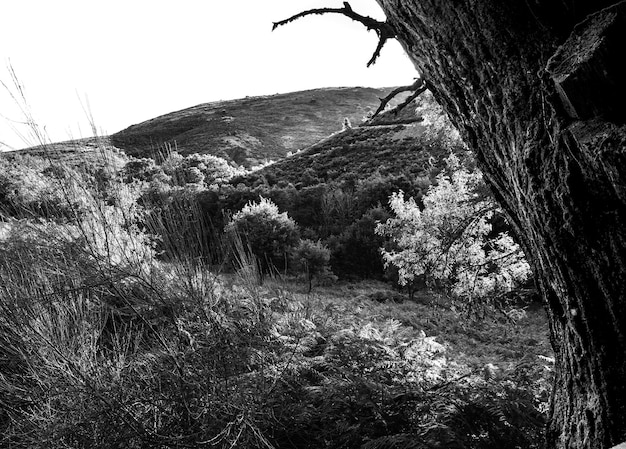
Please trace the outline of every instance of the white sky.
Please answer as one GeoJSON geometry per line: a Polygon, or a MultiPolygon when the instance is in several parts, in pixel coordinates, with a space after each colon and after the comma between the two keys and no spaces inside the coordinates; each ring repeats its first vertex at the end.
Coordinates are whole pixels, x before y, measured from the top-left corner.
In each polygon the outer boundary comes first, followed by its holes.
{"type": "MultiPolygon", "coordinates": [[[[396,41],[387,43],[377,63],[368,70],[365,66],[378,42],[375,33],[339,14],[307,17],[271,32],[272,23],[306,9],[324,7],[342,7],[342,1],[328,0],[0,0],[0,81],[12,87],[8,64],[15,70],[37,123],[45,128],[52,141],[91,136],[91,127],[81,104],[88,104],[100,133],[109,134],[150,118],[205,102],[333,86],[365,86],[378,87],[410,84],[416,72],[396,41]]],[[[0,150],[7,146],[20,148],[37,142],[24,143],[10,127],[15,126],[24,134],[24,128],[14,122],[23,118],[6,89],[0,85],[0,150]]],[[[351,0],[354,11],[381,19],[383,15],[375,0],[351,0]]]]}

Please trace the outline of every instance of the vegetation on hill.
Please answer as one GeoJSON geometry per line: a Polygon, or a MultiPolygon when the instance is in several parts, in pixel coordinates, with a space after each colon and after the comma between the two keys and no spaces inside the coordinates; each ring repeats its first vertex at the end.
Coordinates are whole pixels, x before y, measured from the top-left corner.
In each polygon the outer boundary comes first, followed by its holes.
{"type": "Polygon", "coordinates": [[[8,159],[25,155],[34,156],[44,160],[66,165],[72,167],[78,166],[83,167],[91,166],[96,167],[111,165],[118,167],[122,166],[127,162],[128,158],[124,151],[112,145],[110,139],[105,136],[99,136],[90,138],[78,139],[64,142],[50,143],[44,145],[40,145],[21,150],[1,153],[3,158],[8,159]]]}
{"type": "Polygon", "coordinates": [[[375,110],[386,89],[358,88],[317,89],[299,92],[208,103],[181,110],[134,125],[111,136],[111,142],[131,156],[142,157],[155,156],[164,145],[170,145],[183,155],[195,153],[209,153],[247,167],[258,165],[270,160],[282,159],[288,152],[293,152],[311,145],[340,129],[345,118],[356,124],[360,123],[367,114],[375,110]]]}
{"type": "MultiPolygon", "coordinates": [[[[455,173],[472,173],[472,191],[462,191],[463,206],[484,200],[486,193],[473,161],[442,122],[427,115],[413,123],[349,127],[317,146],[285,160],[298,166],[310,153],[324,161],[294,183],[288,179],[268,180],[270,167],[244,175],[229,162],[215,155],[164,153],[157,161],[104,151],[117,157],[97,164],[72,158],[62,161],[20,153],[0,158],[0,446],[22,448],[208,447],[276,449],[426,447],[491,448],[510,447],[539,448],[547,410],[552,363],[544,314],[528,297],[498,287],[488,292],[481,311],[470,316],[454,293],[431,284],[409,299],[394,286],[400,273],[387,272],[391,283],[383,283],[382,247],[392,252],[394,242],[374,229],[394,216],[388,198],[401,189],[421,207],[428,206],[455,173]],[[420,126],[413,152],[429,151],[433,158],[417,168],[374,170],[354,154],[324,147],[328,141],[348,139],[372,160],[376,156],[377,135],[412,134],[411,126],[420,126]],[[344,166],[351,175],[324,177],[326,166],[344,166]],[[451,151],[460,166],[440,174],[451,151]]],[[[452,213],[461,205],[445,204],[452,213]]],[[[392,161],[391,154],[378,159],[392,161]]]]}
{"type": "Polygon", "coordinates": [[[444,136],[454,132],[442,116],[442,112],[430,95],[424,95],[397,114],[393,108],[359,126],[348,128],[333,134],[308,148],[304,149],[236,181],[250,186],[262,182],[272,186],[279,181],[305,187],[316,183],[353,184],[358,180],[364,180],[373,176],[396,177],[406,176],[410,178],[429,177],[443,168],[443,160],[450,151],[458,151],[463,147],[458,140],[444,141],[444,136]]]}
{"type": "MultiPolygon", "coordinates": [[[[215,267],[205,255],[203,209],[183,203],[187,197],[169,197],[182,206],[157,218],[138,202],[146,185],[136,180],[126,183],[121,173],[91,173],[68,170],[53,178],[40,177],[41,184],[58,188],[62,198],[70,199],[65,216],[50,215],[28,203],[17,209],[18,198],[11,198],[13,209],[31,213],[10,217],[5,211],[0,230],[0,370],[0,446],[21,448],[212,447],[227,448],[370,448],[397,445],[419,447],[454,445],[461,448],[538,447],[546,409],[552,365],[543,314],[518,303],[507,315],[477,322],[451,307],[446,297],[424,291],[417,302],[407,302],[387,285],[372,282],[318,287],[313,294],[306,294],[309,279],[270,280],[260,287],[256,261],[237,237],[231,241],[234,266],[215,267]]],[[[297,247],[295,255],[319,267],[325,258],[323,248],[310,241],[297,247]]],[[[43,173],[57,170],[56,165],[27,156],[22,164],[43,173]]],[[[199,189],[172,184],[173,191],[188,195],[199,189]]],[[[266,202],[261,211],[288,221],[266,202]]],[[[26,169],[20,176],[36,176],[26,169]]]]}

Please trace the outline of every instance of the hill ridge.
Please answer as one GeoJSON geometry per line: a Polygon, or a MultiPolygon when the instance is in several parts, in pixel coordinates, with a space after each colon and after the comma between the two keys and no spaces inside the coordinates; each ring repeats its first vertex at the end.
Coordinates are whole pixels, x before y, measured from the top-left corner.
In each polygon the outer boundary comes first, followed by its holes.
{"type": "Polygon", "coordinates": [[[149,154],[164,145],[176,145],[181,154],[200,153],[210,153],[249,167],[264,161],[281,159],[289,152],[307,147],[340,129],[345,118],[359,123],[378,107],[380,99],[390,88],[357,87],[329,87],[286,93],[282,93],[203,103],[149,119],[111,135],[111,141],[114,146],[125,149],[130,155],[140,156],[149,154]]]}

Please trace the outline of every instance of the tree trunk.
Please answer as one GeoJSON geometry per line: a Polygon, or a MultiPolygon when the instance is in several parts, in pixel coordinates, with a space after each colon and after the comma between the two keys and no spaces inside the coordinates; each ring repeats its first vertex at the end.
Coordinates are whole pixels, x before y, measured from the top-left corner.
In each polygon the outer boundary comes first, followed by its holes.
{"type": "Polygon", "coordinates": [[[626,126],[625,74],[618,71],[624,60],[623,46],[626,41],[626,1],[601,12],[597,11],[615,2],[574,0],[378,0],[403,47],[475,154],[489,184],[508,215],[535,270],[538,286],[546,301],[557,368],[546,444],[551,448],[608,448],[626,440],[626,126]],[[595,15],[574,29],[575,25],[595,11],[595,15]]]}

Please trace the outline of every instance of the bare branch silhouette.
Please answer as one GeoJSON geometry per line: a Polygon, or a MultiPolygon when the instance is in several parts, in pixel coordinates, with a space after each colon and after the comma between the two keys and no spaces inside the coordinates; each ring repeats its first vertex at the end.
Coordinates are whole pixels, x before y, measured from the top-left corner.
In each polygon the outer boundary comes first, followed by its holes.
{"type": "Polygon", "coordinates": [[[413,84],[396,88],[385,97],[380,99],[381,102],[378,108],[371,118],[373,118],[383,111],[389,102],[400,93],[409,91],[412,92],[405,100],[404,102],[400,104],[395,108],[394,112],[397,113],[403,109],[428,88],[428,83],[422,78],[417,78],[413,84]]]}
{"type": "Polygon", "coordinates": [[[321,15],[329,13],[337,13],[345,16],[364,25],[368,30],[374,30],[377,34],[379,38],[378,44],[372,56],[367,64],[368,67],[375,63],[384,45],[388,40],[396,37],[396,31],[389,23],[379,21],[370,17],[359,14],[354,11],[348,2],[344,2],[344,8],[320,8],[307,10],[299,13],[284,20],[278,22],[274,22],[272,30],[274,30],[280,26],[290,23],[298,19],[311,15],[321,15]]]}

